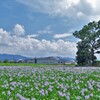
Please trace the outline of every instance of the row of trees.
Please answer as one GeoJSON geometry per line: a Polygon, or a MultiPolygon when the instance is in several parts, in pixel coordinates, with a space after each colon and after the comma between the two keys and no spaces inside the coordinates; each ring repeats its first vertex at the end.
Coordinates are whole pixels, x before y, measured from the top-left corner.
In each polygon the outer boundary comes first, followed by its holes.
{"type": "Polygon", "coordinates": [[[0,63],[15,63],[15,61],[11,60],[13,61],[10,61],[6,59],[4,61],[0,61],[0,63]]]}
{"type": "Polygon", "coordinates": [[[80,40],[77,44],[77,49],[78,49],[76,58],[78,65],[93,65],[95,64],[95,60],[97,59],[95,55],[96,53],[98,54],[100,53],[99,49],[100,51],[100,21],[97,22],[95,21],[88,23],[88,25],[86,25],[79,31],[74,32],[73,34],[75,37],[80,39],[80,40]]]}
{"type": "Polygon", "coordinates": [[[8,63],[9,62],[6,58],[4,61],[0,61],[0,63],[8,63]]]}

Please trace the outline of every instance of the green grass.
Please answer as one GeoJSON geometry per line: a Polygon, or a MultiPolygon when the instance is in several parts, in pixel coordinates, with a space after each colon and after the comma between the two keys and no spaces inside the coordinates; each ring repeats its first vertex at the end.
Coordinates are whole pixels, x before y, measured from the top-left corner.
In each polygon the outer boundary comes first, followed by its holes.
{"type": "Polygon", "coordinates": [[[29,66],[38,67],[42,66],[40,67],[45,66],[50,66],[46,64],[39,64],[27,63],[0,63],[0,66],[29,66]]]}
{"type": "Polygon", "coordinates": [[[65,64],[67,65],[63,64],[40,64],[28,63],[0,63],[0,66],[28,66],[39,67],[52,66],[65,66],[74,67],[76,65],[74,64],[65,64]]]}

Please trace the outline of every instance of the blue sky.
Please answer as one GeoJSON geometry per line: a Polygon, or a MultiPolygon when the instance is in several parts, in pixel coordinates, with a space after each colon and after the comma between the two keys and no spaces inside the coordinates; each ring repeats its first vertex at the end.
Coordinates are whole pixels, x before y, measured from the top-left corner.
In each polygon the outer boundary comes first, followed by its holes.
{"type": "Polygon", "coordinates": [[[27,56],[62,56],[75,57],[77,49],[76,48],[76,43],[78,40],[71,34],[75,31],[80,29],[86,24],[90,21],[96,20],[100,20],[100,8],[99,6],[100,0],[51,0],[4,0],[0,0],[0,49],[1,47],[0,53],[6,53],[19,54],[27,56]]]}

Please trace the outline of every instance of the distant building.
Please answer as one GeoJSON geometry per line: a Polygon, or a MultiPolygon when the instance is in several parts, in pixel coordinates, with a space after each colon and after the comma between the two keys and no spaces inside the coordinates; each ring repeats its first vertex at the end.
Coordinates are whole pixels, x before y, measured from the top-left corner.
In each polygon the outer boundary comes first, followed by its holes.
{"type": "Polygon", "coordinates": [[[63,62],[57,57],[45,57],[43,58],[36,58],[38,59],[34,58],[36,59],[36,63],[41,64],[54,64],[65,63],[63,62]]]}
{"type": "Polygon", "coordinates": [[[65,60],[59,57],[41,57],[39,58],[28,59],[24,62],[31,63],[44,64],[73,64],[74,62],[75,61],[71,61],[65,60]]]}
{"type": "Polygon", "coordinates": [[[15,62],[21,63],[26,62],[22,59],[20,59],[15,62]]]}
{"type": "Polygon", "coordinates": [[[29,58],[31,59],[27,59],[23,62],[28,63],[35,63],[35,62],[34,58],[29,58]]]}

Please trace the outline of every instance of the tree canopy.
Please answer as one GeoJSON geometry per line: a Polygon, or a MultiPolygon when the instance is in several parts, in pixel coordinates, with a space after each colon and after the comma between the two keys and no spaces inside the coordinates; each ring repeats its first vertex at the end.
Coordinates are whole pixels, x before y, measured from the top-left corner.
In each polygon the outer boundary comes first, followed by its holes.
{"type": "Polygon", "coordinates": [[[76,30],[73,34],[75,37],[80,39],[81,40],[77,43],[77,47],[78,49],[76,59],[78,64],[81,65],[94,65],[94,61],[96,60],[96,56],[95,55],[96,53],[100,53],[99,49],[100,51],[100,21],[97,22],[95,21],[88,23],[88,25],[85,25],[81,30],[77,31],[76,30]]]}

